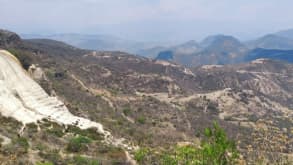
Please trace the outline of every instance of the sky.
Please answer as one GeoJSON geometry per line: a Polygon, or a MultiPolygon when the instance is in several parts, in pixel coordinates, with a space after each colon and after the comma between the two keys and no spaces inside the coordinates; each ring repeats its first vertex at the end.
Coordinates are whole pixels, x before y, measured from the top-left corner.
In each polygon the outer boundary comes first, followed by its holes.
{"type": "Polygon", "coordinates": [[[171,41],[202,40],[206,35],[221,34],[233,35],[241,40],[249,40],[265,34],[287,29],[293,28],[293,12],[292,8],[293,4],[293,0],[0,0],[0,28],[6,29],[20,33],[43,34],[66,33],[95,34],[102,34],[111,35],[131,40],[144,41],[171,41]]]}

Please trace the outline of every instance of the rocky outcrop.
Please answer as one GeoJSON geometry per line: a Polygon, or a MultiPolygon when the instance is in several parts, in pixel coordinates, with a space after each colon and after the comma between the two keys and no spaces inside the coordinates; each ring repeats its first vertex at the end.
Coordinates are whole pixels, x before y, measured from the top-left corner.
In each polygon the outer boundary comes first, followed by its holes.
{"type": "Polygon", "coordinates": [[[0,28],[0,48],[3,48],[12,46],[20,43],[21,42],[21,38],[15,33],[5,30],[1,30],[0,28]]]}

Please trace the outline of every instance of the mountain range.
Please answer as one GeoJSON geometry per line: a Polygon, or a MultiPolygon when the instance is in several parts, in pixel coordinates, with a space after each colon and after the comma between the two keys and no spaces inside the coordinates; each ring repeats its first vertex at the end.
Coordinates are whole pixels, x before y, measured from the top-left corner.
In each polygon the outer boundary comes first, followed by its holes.
{"type": "MultiPolygon", "coordinates": [[[[6,31],[0,31],[0,70],[0,107],[1,116],[0,137],[1,141],[0,156],[0,161],[6,164],[35,164],[39,162],[51,162],[55,164],[76,164],[82,162],[81,164],[99,163],[104,164],[136,164],[134,160],[139,160],[141,164],[150,164],[160,161],[160,156],[171,148],[188,144],[196,144],[201,139],[205,139],[200,134],[215,121],[225,129],[229,138],[234,139],[241,156],[241,160],[251,165],[262,160],[271,164],[280,162],[291,163],[293,158],[292,154],[293,84],[293,64],[269,59],[248,60],[249,62],[233,65],[206,65],[199,67],[188,67],[164,60],[152,59],[121,52],[107,51],[96,51],[80,49],[62,42],[46,39],[21,39],[17,34],[6,31]],[[147,151],[146,159],[137,159],[142,152],[136,151],[147,151]],[[33,114],[37,114],[38,118],[31,118],[32,121],[23,120],[33,114]],[[90,122],[94,127],[87,128],[90,122]],[[61,115],[69,116],[66,120],[61,115]],[[18,104],[20,108],[13,106],[18,104]]],[[[213,36],[200,43],[192,41],[175,48],[171,51],[187,53],[186,58],[198,51],[199,58],[206,58],[200,52],[204,52],[217,60],[227,61],[234,56],[230,52],[242,53],[245,46],[232,36],[213,36]],[[187,47],[189,51],[184,51],[183,47],[187,47]],[[219,60],[216,56],[224,58],[219,60]]],[[[178,58],[179,54],[169,54],[166,58],[174,59],[178,58]]]]}
{"type": "MultiPolygon", "coordinates": [[[[192,41],[180,45],[154,51],[144,50],[144,55],[151,58],[156,57],[157,59],[168,60],[181,64],[188,66],[194,66],[217,64],[217,65],[239,63],[244,62],[248,59],[253,60],[257,59],[257,57],[267,58],[271,58],[272,53],[274,55],[274,59],[285,60],[291,58],[292,52],[287,50],[293,50],[293,39],[285,36],[290,36],[290,34],[286,35],[286,32],[290,33],[291,31],[287,31],[266,35],[257,39],[251,41],[243,42],[232,36],[220,35],[209,36],[199,43],[192,41]],[[260,51],[260,49],[266,49],[266,51],[260,51]],[[263,53],[268,53],[271,55],[267,56],[267,55],[263,53]],[[252,53],[255,56],[251,56],[252,53]]],[[[291,62],[290,60],[287,62],[291,62]]]]}
{"type": "Polygon", "coordinates": [[[217,35],[209,36],[200,42],[197,42],[193,40],[177,45],[169,46],[170,44],[151,43],[131,41],[108,35],[93,35],[71,34],[38,35],[23,34],[22,37],[28,39],[40,39],[42,38],[51,39],[64,42],[79,48],[102,51],[118,51],[127,52],[154,59],[156,58],[164,60],[169,60],[179,64],[182,64],[186,66],[196,66],[216,64],[218,65],[225,64],[229,64],[245,62],[248,59],[254,60],[251,55],[252,53],[256,57],[270,58],[270,56],[266,57],[263,51],[256,50],[259,48],[268,50],[266,52],[272,51],[274,54],[274,59],[284,60],[285,53],[288,59],[291,55],[290,51],[283,51],[285,50],[293,50],[293,30],[287,30],[263,36],[254,40],[242,42],[233,36],[221,35],[217,35]],[[278,50],[283,57],[278,58],[278,50]]]}
{"type": "Polygon", "coordinates": [[[50,39],[60,41],[74,46],[83,49],[85,49],[103,51],[122,51],[132,53],[136,53],[140,51],[140,50],[152,48],[160,43],[144,42],[134,41],[121,38],[109,35],[97,35],[77,34],[71,33],[69,34],[55,34],[49,35],[27,34],[21,34],[21,37],[25,39],[50,39]]]}

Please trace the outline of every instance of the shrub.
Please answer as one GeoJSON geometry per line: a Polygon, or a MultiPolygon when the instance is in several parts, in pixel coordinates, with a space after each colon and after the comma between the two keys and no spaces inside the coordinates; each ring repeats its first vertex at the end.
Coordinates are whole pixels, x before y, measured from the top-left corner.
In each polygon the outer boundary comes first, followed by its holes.
{"type": "Polygon", "coordinates": [[[96,128],[90,128],[83,130],[75,126],[68,126],[68,130],[67,128],[66,132],[70,132],[75,134],[85,136],[90,138],[94,140],[103,140],[104,138],[104,136],[100,133],[98,132],[96,128]]]}
{"type": "Polygon", "coordinates": [[[50,162],[52,162],[52,164],[60,164],[62,162],[62,158],[60,154],[59,155],[60,151],[61,150],[55,149],[51,149],[44,151],[40,151],[39,154],[40,157],[50,162]]]}
{"type": "Polygon", "coordinates": [[[253,114],[253,115],[248,116],[248,120],[252,122],[257,122],[258,118],[257,115],[253,114]]]}
{"type": "Polygon", "coordinates": [[[224,120],[227,121],[233,121],[234,117],[233,119],[233,116],[224,116],[224,120]]]}
{"type": "Polygon", "coordinates": [[[175,159],[177,158],[173,156],[168,154],[164,154],[166,155],[163,155],[160,161],[162,165],[178,165],[179,163],[177,159],[175,159]]]}
{"type": "Polygon", "coordinates": [[[76,165],[100,165],[101,163],[97,160],[93,160],[80,156],[75,156],[74,158],[73,156],[73,161],[72,163],[76,165]]]}
{"type": "Polygon", "coordinates": [[[28,151],[29,147],[30,147],[28,142],[26,138],[22,137],[18,137],[18,138],[12,140],[12,143],[9,144],[2,147],[1,148],[1,152],[6,155],[14,154],[19,155],[26,154],[28,151]]]}
{"type": "Polygon", "coordinates": [[[88,138],[83,136],[78,136],[76,137],[71,139],[68,144],[67,147],[67,151],[72,152],[80,152],[82,150],[86,149],[86,144],[92,143],[90,142],[92,141],[88,138]]]}
{"type": "Polygon", "coordinates": [[[59,129],[58,129],[50,128],[52,129],[47,129],[46,132],[53,135],[57,137],[61,137],[64,136],[63,130],[59,129]]]}
{"type": "Polygon", "coordinates": [[[178,147],[176,150],[176,158],[177,158],[176,162],[179,162],[185,164],[196,164],[200,163],[200,157],[201,159],[200,154],[201,156],[200,152],[201,151],[197,148],[191,145],[186,146],[178,147]]]}
{"type": "Polygon", "coordinates": [[[46,149],[47,147],[47,146],[41,143],[37,143],[36,145],[35,143],[35,149],[38,149],[36,150],[42,151],[46,149]]]}
{"type": "Polygon", "coordinates": [[[103,155],[112,159],[113,160],[119,161],[121,160],[125,160],[126,156],[124,150],[122,148],[116,147],[115,146],[102,143],[98,142],[97,144],[99,147],[97,149],[98,153],[102,154],[103,155]]]}
{"type": "Polygon", "coordinates": [[[130,108],[126,108],[124,109],[123,110],[123,114],[126,116],[128,116],[131,112],[130,108]]]}
{"type": "Polygon", "coordinates": [[[137,121],[137,122],[141,124],[145,124],[145,119],[146,121],[145,117],[142,117],[142,116],[138,118],[137,121]]]}
{"type": "Polygon", "coordinates": [[[22,65],[24,69],[28,70],[28,69],[31,65],[33,63],[33,59],[31,54],[27,52],[21,50],[15,49],[9,49],[8,51],[12,54],[19,60],[22,65]]]}
{"type": "Polygon", "coordinates": [[[148,154],[149,154],[149,150],[145,148],[140,148],[142,149],[137,150],[134,155],[134,158],[137,162],[142,163],[145,159],[148,154]]]}
{"type": "Polygon", "coordinates": [[[18,137],[20,138],[15,139],[13,143],[16,148],[18,151],[18,152],[27,153],[27,152],[29,148],[29,144],[26,138],[22,137],[18,137]]]}
{"type": "Polygon", "coordinates": [[[30,124],[26,124],[26,129],[27,127],[28,132],[30,135],[34,133],[38,132],[38,126],[34,123],[28,123],[30,124]]]}
{"type": "Polygon", "coordinates": [[[37,162],[36,165],[53,165],[53,163],[49,162],[43,162],[45,163],[39,162],[37,162]]]}

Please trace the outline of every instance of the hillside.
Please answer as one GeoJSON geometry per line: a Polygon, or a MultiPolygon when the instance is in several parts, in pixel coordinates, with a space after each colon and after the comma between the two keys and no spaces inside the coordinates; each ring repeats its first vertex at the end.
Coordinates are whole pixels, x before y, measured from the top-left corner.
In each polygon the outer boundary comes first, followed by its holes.
{"type": "Polygon", "coordinates": [[[0,28],[0,46],[2,47],[6,47],[13,46],[15,44],[19,44],[21,41],[20,37],[16,34],[12,32],[5,30],[1,30],[0,28]]]}
{"type": "MultiPolygon", "coordinates": [[[[109,132],[116,139],[125,139],[124,142],[130,146],[136,146],[149,148],[159,153],[179,143],[192,143],[202,138],[199,134],[216,120],[227,132],[229,137],[236,140],[239,149],[244,160],[251,163],[257,161],[262,155],[266,161],[275,162],[280,160],[289,162],[292,157],[292,131],[293,106],[292,102],[293,84],[293,65],[271,60],[256,60],[246,64],[221,66],[215,65],[207,65],[195,68],[189,68],[169,62],[144,58],[120,52],[103,52],[82,50],[52,41],[43,40],[39,41],[22,40],[18,43],[0,46],[12,52],[15,56],[24,58],[21,62],[28,58],[30,63],[38,66],[44,73],[44,77],[33,76],[35,79],[50,96],[56,95],[66,106],[71,114],[102,124],[104,129],[109,132]]],[[[37,145],[42,140],[41,136],[46,129],[42,129],[29,136],[24,133],[24,137],[28,139],[30,145],[28,153],[21,153],[29,162],[32,154],[41,160],[51,161],[55,160],[49,153],[54,149],[54,154],[57,158],[57,163],[63,159],[70,159],[70,155],[63,154],[68,152],[64,147],[72,136],[70,132],[60,136],[50,135],[43,150],[37,145]],[[55,147],[48,145],[56,143],[55,147]],[[57,141],[52,142],[51,138],[57,141]]],[[[127,157],[126,150],[131,154],[135,153],[134,149],[123,146],[107,145],[98,140],[95,133],[82,131],[78,133],[88,138],[94,136],[94,142],[87,144],[85,150],[80,150],[75,156],[82,155],[88,158],[95,158],[109,162],[116,161],[126,163],[127,157]]],[[[16,130],[21,128],[21,123],[9,118],[7,125],[0,127],[3,132],[12,132],[11,123],[16,122],[20,125],[16,130]]],[[[230,40],[220,47],[231,50],[231,44],[237,46],[236,51],[242,50],[242,45],[230,40]]],[[[0,157],[4,160],[6,152],[2,150],[0,157]]],[[[215,49],[220,44],[211,44],[215,49]]],[[[159,161],[152,154],[154,161],[159,161]]],[[[42,122],[35,125],[43,126],[42,122]]],[[[8,153],[9,157],[14,153],[8,153]]],[[[2,117],[2,121],[7,119],[2,117]]],[[[62,127],[57,124],[58,128],[62,127]]]]}
{"type": "Polygon", "coordinates": [[[253,41],[248,42],[247,45],[248,47],[252,49],[257,48],[270,49],[287,50],[292,50],[293,48],[293,40],[286,37],[279,36],[274,34],[269,34],[253,41]]]}

